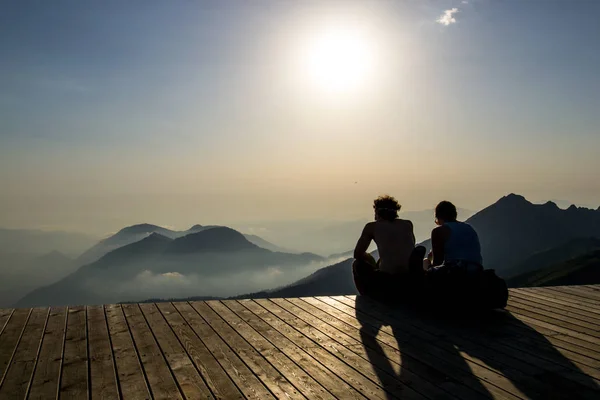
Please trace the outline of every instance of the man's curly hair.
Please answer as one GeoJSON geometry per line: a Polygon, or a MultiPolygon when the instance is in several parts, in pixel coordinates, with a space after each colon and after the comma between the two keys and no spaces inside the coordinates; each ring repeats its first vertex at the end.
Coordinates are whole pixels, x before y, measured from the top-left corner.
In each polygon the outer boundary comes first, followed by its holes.
{"type": "Polygon", "coordinates": [[[397,200],[393,197],[388,195],[382,195],[375,199],[374,202],[373,207],[377,213],[380,217],[386,220],[392,221],[398,218],[398,212],[401,208],[401,206],[397,200]]]}

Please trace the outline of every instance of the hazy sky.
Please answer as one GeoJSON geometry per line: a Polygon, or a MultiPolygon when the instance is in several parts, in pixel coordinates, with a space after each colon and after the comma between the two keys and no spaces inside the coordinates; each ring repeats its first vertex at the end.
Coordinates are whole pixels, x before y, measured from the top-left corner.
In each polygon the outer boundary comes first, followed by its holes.
{"type": "Polygon", "coordinates": [[[0,227],[52,227],[103,232],[141,221],[186,228],[194,223],[230,223],[248,220],[371,216],[371,199],[382,192],[396,195],[408,210],[427,209],[444,197],[468,209],[478,209],[513,191],[535,201],[555,199],[600,206],[600,41],[600,2],[588,0],[355,1],[118,1],[8,1],[0,6],[0,227]]]}

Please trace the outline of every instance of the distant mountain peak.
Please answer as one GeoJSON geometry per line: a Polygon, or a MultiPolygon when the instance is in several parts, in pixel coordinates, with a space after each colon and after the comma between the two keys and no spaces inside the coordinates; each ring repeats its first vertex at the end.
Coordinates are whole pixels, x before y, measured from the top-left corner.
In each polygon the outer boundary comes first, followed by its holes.
{"type": "Polygon", "coordinates": [[[559,209],[558,205],[555,202],[551,201],[546,201],[548,202],[544,203],[544,206],[550,208],[559,209]]]}
{"type": "Polygon", "coordinates": [[[149,236],[141,240],[147,240],[145,241],[152,240],[158,240],[169,241],[173,240],[169,238],[168,237],[156,232],[152,232],[149,236]]]}
{"type": "Polygon", "coordinates": [[[196,231],[203,230],[205,227],[199,224],[197,224],[193,225],[189,230],[188,228],[188,232],[191,231],[196,231]]]}
{"type": "Polygon", "coordinates": [[[243,234],[233,229],[226,227],[215,227],[204,229],[196,233],[191,233],[183,237],[176,239],[173,243],[170,250],[176,252],[222,251],[233,251],[249,249],[258,249],[258,247],[246,239],[243,234]]]}
{"type": "Polygon", "coordinates": [[[154,232],[146,237],[138,241],[125,246],[121,247],[117,250],[133,246],[143,247],[148,246],[153,246],[164,243],[172,242],[173,239],[155,232],[154,232]]]}
{"type": "Polygon", "coordinates": [[[120,230],[119,233],[136,234],[152,232],[155,230],[160,229],[164,229],[156,225],[145,223],[141,223],[143,224],[138,224],[127,227],[120,230]]]}
{"type": "Polygon", "coordinates": [[[496,206],[497,207],[513,209],[520,209],[528,207],[534,205],[527,200],[524,196],[512,193],[499,199],[496,203],[491,206],[492,207],[496,206]]]}
{"type": "Polygon", "coordinates": [[[501,198],[498,202],[499,203],[522,203],[531,204],[524,196],[513,193],[510,193],[510,194],[501,198]]]}

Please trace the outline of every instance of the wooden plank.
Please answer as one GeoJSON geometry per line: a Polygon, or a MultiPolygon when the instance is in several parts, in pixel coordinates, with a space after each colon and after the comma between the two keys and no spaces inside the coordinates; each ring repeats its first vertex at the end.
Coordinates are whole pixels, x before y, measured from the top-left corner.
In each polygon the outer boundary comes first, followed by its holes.
{"type": "Polygon", "coordinates": [[[598,352],[599,346],[584,340],[566,334],[553,329],[551,329],[551,325],[537,320],[533,318],[527,318],[526,316],[508,311],[507,312],[515,318],[517,322],[509,321],[509,324],[520,332],[515,331],[515,335],[522,335],[540,343],[539,335],[542,335],[555,346],[583,355],[586,355],[595,359],[599,359],[600,353],[598,352]]]}
{"type": "Polygon", "coordinates": [[[87,398],[89,389],[88,374],[87,332],[86,308],[82,306],[68,308],[67,326],[65,339],[63,361],[59,392],[61,399],[80,399],[87,398]]]}
{"type": "Polygon", "coordinates": [[[328,393],[321,393],[324,398],[345,398],[363,399],[364,397],[359,393],[324,366],[303,349],[298,346],[249,310],[239,302],[233,301],[223,301],[222,304],[228,308],[286,355],[328,391],[328,393]]]}
{"type": "Polygon", "coordinates": [[[277,398],[304,399],[306,398],[278,371],[253,348],[205,303],[196,303],[196,309],[210,326],[215,331],[252,371],[275,396],[277,398]]]}
{"type": "MultiPolygon", "coordinates": [[[[434,371],[426,365],[415,359],[410,359],[410,363],[406,361],[410,356],[401,353],[385,343],[374,340],[377,333],[368,336],[356,320],[356,326],[346,323],[343,316],[340,320],[335,316],[324,311],[327,305],[317,307],[303,299],[297,298],[288,298],[284,299],[273,299],[274,302],[287,301],[308,313],[304,319],[304,313],[299,313],[293,309],[294,313],[307,322],[318,320],[322,321],[325,325],[336,329],[355,340],[359,345],[354,344],[346,346],[384,372],[396,378],[428,398],[457,398],[465,387],[447,377],[438,371],[434,371]],[[415,368],[413,364],[420,366],[415,368]]],[[[333,310],[333,314],[340,316],[341,312],[333,310]]]]}
{"type": "Polygon", "coordinates": [[[541,307],[547,311],[555,312],[561,315],[576,319],[588,323],[596,325],[600,325],[600,315],[592,313],[587,313],[579,309],[545,301],[535,297],[517,294],[512,296],[509,300],[509,303],[515,301],[520,302],[524,302],[528,304],[532,304],[536,307],[541,307]]]}
{"type": "Polygon", "coordinates": [[[203,342],[225,371],[235,383],[244,396],[251,399],[275,398],[270,392],[237,355],[219,336],[210,326],[199,312],[199,308],[200,302],[194,302],[187,305],[181,304],[176,306],[187,322],[196,334],[203,342]]]}
{"type": "Polygon", "coordinates": [[[136,304],[126,304],[122,306],[136,348],[152,394],[153,399],[181,399],[183,398],[172,373],[168,366],[166,361],[138,305],[136,304]]]}
{"type": "Polygon", "coordinates": [[[256,352],[260,354],[272,365],[277,369],[305,396],[309,399],[314,400],[328,399],[333,397],[322,386],[282,352],[253,328],[220,302],[216,301],[210,301],[205,303],[214,310],[231,328],[248,342],[256,352]]]}
{"type": "Polygon", "coordinates": [[[600,301],[600,290],[596,290],[592,288],[588,287],[584,285],[570,285],[566,286],[562,286],[563,288],[567,288],[582,294],[584,297],[596,300],[596,301],[600,301]]]}
{"type": "Polygon", "coordinates": [[[3,384],[0,388],[0,398],[24,398],[32,377],[49,313],[49,308],[35,308],[32,311],[16,349],[14,356],[7,371],[3,384]]]}
{"type": "Polygon", "coordinates": [[[51,307],[50,313],[44,334],[42,344],[29,393],[27,398],[31,400],[36,399],[41,400],[46,399],[55,398],[58,392],[63,350],[65,339],[67,311],[66,307],[51,307]]]}
{"type": "Polygon", "coordinates": [[[555,286],[551,288],[552,290],[571,295],[575,296],[580,298],[580,301],[585,302],[592,305],[596,308],[600,307],[600,300],[596,298],[593,293],[589,293],[588,291],[569,286],[555,286]]]}
{"type": "MultiPolygon", "coordinates": [[[[536,343],[544,345],[549,342],[562,353],[571,355],[578,354],[573,357],[588,361],[581,361],[585,363],[591,360],[592,364],[586,364],[594,367],[595,363],[600,362],[600,352],[596,351],[598,346],[577,338],[552,330],[547,327],[543,327],[524,320],[517,314],[513,314],[519,323],[509,321],[511,325],[515,328],[514,335],[510,338],[518,341],[523,339],[529,340],[535,345],[536,343]]],[[[546,303],[553,307],[556,303],[546,303]]],[[[536,301],[543,302],[544,300],[536,298],[536,301]]]]}
{"type": "Polygon", "coordinates": [[[595,284],[597,285],[591,284],[593,285],[579,285],[585,287],[586,287],[592,290],[594,290],[600,293],[600,284],[595,284]]]}
{"type": "Polygon", "coordinates": [[[105,309],[113,356],[115,361],[121,397],[125,400],[147,400],[151,399],[150,391],[129,328],[122,309],[120,305],[106,305],[105,309]]]}
{"type": "Polygon", "coordinates": [[[510,299],[515,298],[521,299],[537,305],[542,305],[546,307],[568,313],[567,315],[596,323],[600,323],[600,314],[595,314],[584,310],[580,308],[570,306],[568,303],[561,302],[558,300],[535,293],[529,293],[526,295],[522,293],[511,294],[510,299]]]}
{"type": "Polygon", "coordinates": [[[492,395],[501,398],[517,398],[525,395],[508,379],[500,374],[487,368],[483,363],[479,364],[469,359],[468,355],[455,349],[454,346],[448,345],[444,341],[423,339],[423,331],[416,331],[405,325],[392,324],[374,308],[370,308],[367,313],[355,309],[340,302],[333,298],[325,297],[316,298],[351,316],[361,320],[365,324],[378,328],[380,332],[386,333],[393,339],[387,344],[395,345],[397,349],[408,353],[460,382],[486,396],[492,395]]]}
{"type": "Polygon", "coordinates": [[[579,287],[584,288],[593,292],[600,295],[600,285],[579,285],[579,287]]]}
{"type": "MultiPolygon", "coordinates": [[[[169,303],[159,303],[158,307],[182,344],[190,358],[210,389],[215,398],[220,399],[243,399],[244,397],[214,357],[177,310],[173,304],[169,303]]],[[[187,303],[175,303],[178,305],[183,304],[192,309],[187,303]]]]}
{"type": "Polygon", "coordinates": [[[567,359],[573,361],[576,366],[580,369],[585,366],[593,368],[600,368],[600,354],[595,353],[591,350],[584,349],[574,345],[561,339],[565,335],[554,333],[558,337],[548,336],[544,336],[542,332],[538,332],[535,327],[530,327],[524,324],[521,326],[515,326],[511,323],[502,330],[511,336],[495,339],[493,343],[497,343],[528,352],[531,354],[546,358],[550,357],[549,353],[553,353],[552,360],[556,360],[556,356],[555,352],[558,352],[562,359],[567,359]],[[589,357],[590,354],[595,355],[598,359],[589,357]],[[530,329],[525,331],[524,326],[530,329]],[[577,352],[570,350],[575,348],[577,352]]]}
{"type": "Polygon", "coordinates": [[[0,335],[1,337],[3,331],[7,324],[10,318],[14,311],[14,309],[0,309],[0,335]]]}
{"type": "MultiPolygon", "coordinates": [[[[333,373],[337,375],[349,385],[369,399],[377,398],[382,399],[388,398],[388,394],[384,391],[382,387],[367,378],[361,373],[353,369],[359,364],[354,360],[348,361],[343,359],[346,356],[352,359],[353,357],[349,355],[339,357],[335,354],[327,350],[333,343],[331,339],[320,337],[321,340],[314,341],[279,318],[273,313],[260,305],[253,300],[243,301],[243,305],[270,325],[286,337],[304,349],[308,353],[325,365],[333,373]]],[[[412,389],[407,395],[416,394],[412,389]]],[[[316,334],[314,329],[312,334],[316,334]]],[[[307,332],[311,329],[305,329],[307,332]]]]}
{"type": "MultiPolygon", "coordinates": [[[[474,361],[481,360],[490,368],[494,369],[508,378],[514,383],[527,392],[528,397],[535,397],[541,393],[546,397],[561,393],[562,396],[571,396],[571,392],[577,392],[580,398],[596,399],[597,393],[592,392],[597,389],[598,382],[588,376],[587,372],[596,375],[598,371],[585,366],[577,367],[564,357],[555,351],[549,351],[548,347],[542,351],[535,352],[525,347],[514,346],[513,334],[505,341],[501,338],[507,336],[501,325],[495,324],[486,331],[487,322],[481,323],[474,321],[463,321],[455,323],[437,318],[428,321],[424,316],[419,316],[409,312],[390,308],[370,300],[369,304],[375,307],[394,321],[405,327],[409,324],[437,336],[439,341],[449,342],[464,350],[469,358],[474,361]],[[547,376],[550,374],[556,377],[552,380],[556,387],[550,388],[547,382],[538,380],[538,376],[547,376]]],[[[355,302],[351,299],[335,297],[339,301],[353,308],[355,302]]]]}
{"type": "Polygon", "coordinates": [[[202,399],[207,399],[212,398],[210,391],[177,338],[158,309],[155,304],[151,303],[139,304],[143,314],[153,334],[159,345],[171,371],[176,379],[177,383],[185,398],[202,399]]]}
{"type": "Polygon", "coordinates": [[[597,337],[600,337],[600,333],[598,333],[600,326],[595,324],[565,315],[557,310],[548,309],[548,308],[534,304],[533,305],[521,300],[513,299],[509,304],[509,306],[514,307],[533,312],[549,317],[554,318],[572,326],[572,329],[597,337]]]}
{"type": "MultiPolygon", "coordinates": [[[[548,301],[553,303],[557,303],[563,305],[576,309],[581,312],[589,313],[593,314],[597,317],[600,316],[600,310],[596,310],[590,309],[587,305],[572,299],[567,298],[563,297],[556,293],[549,290],[524,290],[517,292],[524,296],[534,296],[539,298],[542,297],[544,301],[548,301]]],[[[510,292],[509,301],[512,294],[517,291],[512,290],[510,292]]]]}
{"type": "Polygon", "coordinates": [[[541,319],[537,319],[532,313],[514,311],[510,313],[517,318],[524,324],[529,326],[533,329],[544,335],[555,335],[565,342],[569,342],[574,343],[581,348],[592,350],[593,354],[598,354],[600,347],[586,339],[582,339],[578,336],[573,336],[574,332],[541,319]]]}
{"type": "Polygon", "coordinates": [[[91,396],[92,399],[112,399],[119,398],[119,392],[111,345],[107,325],[105,312],[103,306],[87,306],[87,313],[89,352],[91,396]]]}
{"type": "Polygon", "coordinates": [[[515,306],[534,311],[534,310],[546,313],[545,315],[550,316],[568,323],[578,326],[594,330],[600,330],[600,319],[591,318],[553,307],[541,302],[529,299],[514,298],[510,303],[515,306]]]}
{"type": "Polygon", "coordinates": [[[305,309],[311,306],[298,299],[273,299],[269,301],[261,300],[257,302],[278,316],[283,320],[314,340],[325,343],[334,341],[334,344],[326,347],[335,355],[339,354],[355,369],[376,383],[382,386],[384,390],[392,395],[402,398],[426,398],[452,397],[437,387],[415,375],[411,373],[412,377],[417,379],[418,389],[412,379],[400,379],[400,375],[393,370],[392,363],[383,352],[368,352],[363,344],[358,331],[353,332],[350,326],[345,331],[337,329],[342,323],[336,324],[330,321],[324,321],[319,318],[319,314],[311,313],[305,309]],[[272,302],[286,312],[279,311],[269,303],[272,302]],[[306,325],[315,329],[307,330],[306,325]],[[354,353],[349,356],[348,352],[354,353]],[[300,304],[296,306],[295,301],[300,304]],[[302,320],[302,324],[297,323],[302,320]]]}
{"type": "Polygon", "coordinates": [[[525,316],[535,320],[549,324],[550,328],[566,335],[578,338],[588,342],[596,346],[600,346],[600,334],[593,330],[585,328],[574,326],[572,324],[566,323],[556,318],[545,315],[542,311],[533,311],[509,304],[505,309],[521,316],[525,316]]]}
{"type": "Polygon", "coordinates": [[[565,299],[571,301],[580,305],[593,312],[600,312],[600,307],[596,304],[588,299],[579,295],[573,294],[567,291],[562,290],[558,287],[545,287],[543,293],[551,293],[561,299],[565,299]]]}
{"type": "Polygon", "coordinates": [[[5,378],[6,372],[16,350],[16,348],[23,332],[30,315],[32,309],[16,309],[6,324],[6,325],[0,337],[0,388],[2,385],[5,378]]]}

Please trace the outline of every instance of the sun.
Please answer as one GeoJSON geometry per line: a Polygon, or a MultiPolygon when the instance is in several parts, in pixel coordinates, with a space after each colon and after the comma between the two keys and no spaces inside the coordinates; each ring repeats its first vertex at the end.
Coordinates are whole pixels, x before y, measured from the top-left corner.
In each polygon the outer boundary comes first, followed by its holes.
{"type": "Polygon", "coordinates": [[[373,50],[374,46],[369,41],[367,36],[355,29],[330,29],[315,36],[306,48],[306,53],[304,59],[306,72],[310,81],[319,88],[325,91],[335,93],[356,91],[366,84],[373,73],[374,57],[373,50]]]}

